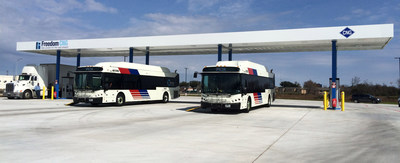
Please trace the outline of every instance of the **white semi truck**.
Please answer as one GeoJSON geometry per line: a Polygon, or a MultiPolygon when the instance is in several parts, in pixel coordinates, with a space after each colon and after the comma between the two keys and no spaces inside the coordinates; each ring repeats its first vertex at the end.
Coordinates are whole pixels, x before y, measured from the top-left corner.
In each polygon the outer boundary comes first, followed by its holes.
{"type": "MultiPolygon", "coordinates": [[[[17,98],[28,99],[36,97],[36,92],[35,94],[34,87],[39,83],[41,90],[45,86],[47,90],[51,89],[50,86],[55,86],[56,74],[56,64],[42,64],[38,65],[28,65],[23,67],[21,75],[18,76],[17,80],[6,84],[6,90],[3,95],[6,96],[10,99],[17,98]]],[[[59,87],[60,97],[67,98],[73,98],[73,93],[74,71],[76,70],[76,66],[64,65],[60,65],[60,76],[59,87]]],[[[45,91],[45,96],[49,96],[48,95],[51,91],[45,91]]],[[[43,91],[41,91],[40,96],[43,96],[43,91]]]]}

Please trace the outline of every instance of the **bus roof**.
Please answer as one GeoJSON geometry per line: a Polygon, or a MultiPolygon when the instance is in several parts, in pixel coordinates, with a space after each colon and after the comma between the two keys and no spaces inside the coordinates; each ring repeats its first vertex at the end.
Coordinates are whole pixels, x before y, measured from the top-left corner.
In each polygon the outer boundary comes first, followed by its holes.
{"type": "Polygon", "coordinates": [[[149,65],[135,63],[121,62],[100,62],[93,66],[87,66],[79,67],[76,72],[104,72],[108,73],[127,74],[139,75],[154,76],[161,76],[174,77],[178,74],[170,72],[169,68],[164,67],[149,65]],[[101,67],[101,69],[96,69],[97,67],[101,67]]]}
{"type": "Polygon", "coordinates": [[[222,73],[224,72],[224,68],[232,67],[236,67],[239,68],[239,72],[238,70],[237,73],[242,73],[252,75],[260,76],[271,77],[275,75],[273,73],[268,71],[267,67],[266,67],[263,65],[249,61],[220,61],[216,63],[216,65],[207,66],[204,68],[208,68],[215,67],[220,69],[213,71],[206,72],[208,73],[212,72],[217,73],[222,73]]]}

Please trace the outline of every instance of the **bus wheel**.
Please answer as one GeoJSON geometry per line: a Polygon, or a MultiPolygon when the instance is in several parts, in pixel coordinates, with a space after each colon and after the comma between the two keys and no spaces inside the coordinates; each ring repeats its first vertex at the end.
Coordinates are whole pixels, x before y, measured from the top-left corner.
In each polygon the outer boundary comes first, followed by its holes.
{"type": "Polygon", "coordinates": [[[249,113],[249,112],[251,108],[251,99],[249,98],[247,102],[246,109],[244,111],[245,113],[249,113]]]}
{"type": "Polygon", "coordinates": [[[169,96],[167,92],[166,91],[163,95],[162,102],[165,103],[169,102],[169,96]]]}
{"type": "Polygon", "coordinates": [[[25,90],[23,93],[23,99],[31,99],[32,97],[32,92],[28,90],[25,90]]]}
{"type": "Polygon", "coordinates": [[[116,104],[119,106],[123,105],[125,102],[125,98],[123,94],[124,93],[119,93],[116,98],[116,104]]]}
{"type": "Polygon", "coordinates": [[[269,96],[267,105],[265,106],[270,107],[271,105],[271,97],[269,96]]]}

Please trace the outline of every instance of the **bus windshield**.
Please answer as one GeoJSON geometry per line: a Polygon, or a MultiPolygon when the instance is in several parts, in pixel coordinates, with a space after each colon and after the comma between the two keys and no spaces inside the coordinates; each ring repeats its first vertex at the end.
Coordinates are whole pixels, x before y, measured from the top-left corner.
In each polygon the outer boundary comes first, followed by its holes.
{"type": "Polygon", "coordinates": [[[84,90],[98,90],[102,89],[101,83],[101,73],[77,73],[75,79],[75,89],[84,90]]]}
{"type": "Polygon", "coordinates": [[[233,94],[240,93],[240,85],[241,87],[240,80],[240,75],[238,74],[225,74],[217,73],[213,74],[209,73],[211,74],[202,74],[202,84],[203,90],[202,88],[203,93],[229,94],[233,94]]]}
{"type": "Polygon", "coordinates": [[[30,79],[30,75],[19,75],[19,76],[18,80],[22,81],[23,80],[29,80],[30,79]]]}

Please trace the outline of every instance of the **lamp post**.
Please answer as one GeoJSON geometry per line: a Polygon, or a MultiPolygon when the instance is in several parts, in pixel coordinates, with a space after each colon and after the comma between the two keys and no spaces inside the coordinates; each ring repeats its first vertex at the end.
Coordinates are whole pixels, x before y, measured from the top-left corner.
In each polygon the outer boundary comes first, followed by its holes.
{"type": "Polygon", "coordinates": [[[189,68],[185,68],[185,81],[187,84],[187,69],[189,68]]]}
{"type": "Polygon", "coordinates": [[[400,57],[397,57],[393,58],[399,60],[399,81],[400,79],[400,57]]]}
{"type": "MultiPolygon", "coordinates": [[[[397,57],[393,58],[399,60],[399,77],[397,81],[398,87],[400,88],[400,57],[397,57]]],[[[400,93],[399,92],[399,94],[400,94],[400,93]]]]}
{"type": "Polygon", "coordinates": [[[16,65],[15,68],[15,76],[17,76],[18,64],[18,62],[22,60],[24,58],[18,58],[15,65],[16,65]]]}

